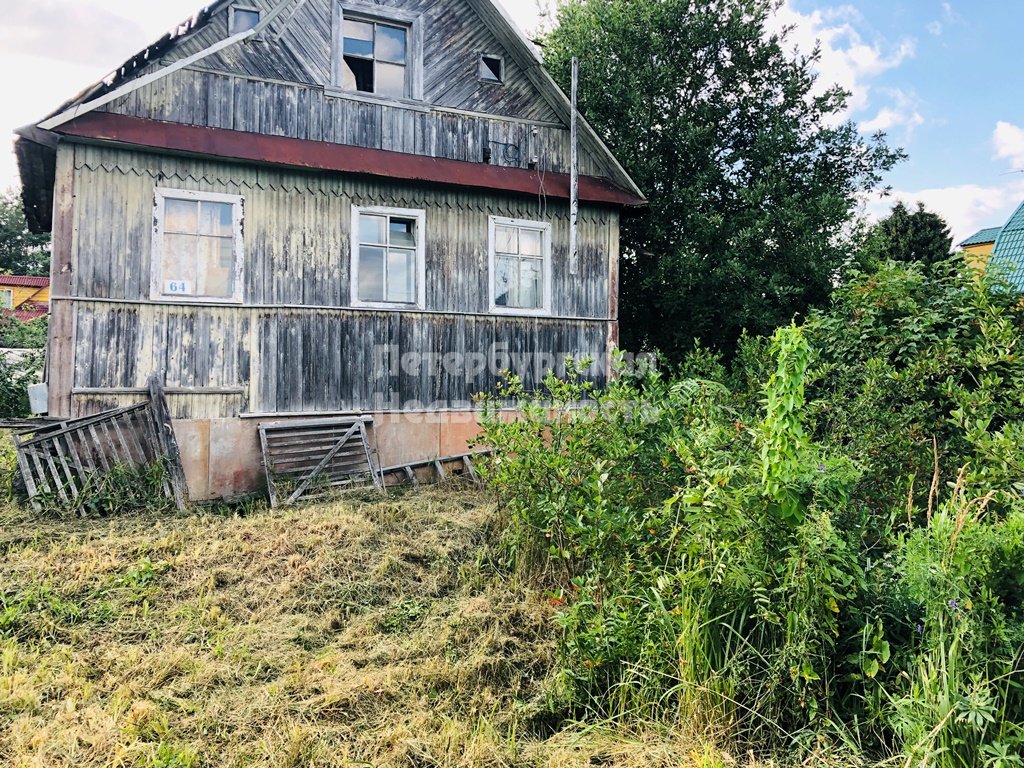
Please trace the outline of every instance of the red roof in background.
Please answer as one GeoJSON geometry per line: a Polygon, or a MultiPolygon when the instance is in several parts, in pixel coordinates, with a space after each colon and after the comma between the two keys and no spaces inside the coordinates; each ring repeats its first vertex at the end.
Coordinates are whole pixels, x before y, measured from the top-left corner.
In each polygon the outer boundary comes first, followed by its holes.
{"type": "Polygon", "coordinates": [[[30,309],[2,310],[3,315],[12,317],[22,322],[28,322],[39,318],[49,314],[49,305],[45,303],[29,304],[32,308],[30,309]]]}
{"type": "Polygon", "coordinates": [[[0,286],[16,286],[39,287],[45,287],[49,285],[50,281],[49,277],[34,276],[0,275],[0,286]]]}

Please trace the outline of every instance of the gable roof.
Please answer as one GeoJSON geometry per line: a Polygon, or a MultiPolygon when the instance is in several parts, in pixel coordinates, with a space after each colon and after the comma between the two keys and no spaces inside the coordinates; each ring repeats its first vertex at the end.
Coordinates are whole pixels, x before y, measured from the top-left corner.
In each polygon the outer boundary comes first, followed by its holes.
{"type": "Polygon", "coordinates": [[[994,243],[1003,228],[1002,226],[983,228],[960,243],[959,242],[958,247],[963,247],[987,243],[994,243]]]}
{"type": "Polygon", "coordinates": [[[1013,287],[1024,292],[1024,203],[1021,203],[1004,226],[996,239],[992,255],[988,263],[990,269],[994,270],[1013,287]]]}
{"type": "MultiPolygon", "coordinates": [[[[15,148],[24,183],[22,193],[27,222],[32,231],[48,231],[50,224],[57,138],[50,132],[135,89],[144,81],[152,82],[224,48],[260,34],[281,14],[286,27],[306,0],[283,0],[265,15],[255,29],[222,39],[212,47],[171,63],[161,61],[186,41],[191,39],[231,4],[233,0],[219,0],[208,5],[118,67],[106,77],[81,92],[37,125],[19,129],[15,148]]],[[[546,71],[535,49],[496,0],[466,0],[479,18],[505,48],[507,53],[524,71],[528,80],[565,126],[569,126],[572,111],[569,100],[546,71]]],[[[578,115],[579,136],[581,149],[600,159],[612,183],[625,191],[630,205],[644,204],[645,200],[643,193],[587,121],[578,115]]]]}

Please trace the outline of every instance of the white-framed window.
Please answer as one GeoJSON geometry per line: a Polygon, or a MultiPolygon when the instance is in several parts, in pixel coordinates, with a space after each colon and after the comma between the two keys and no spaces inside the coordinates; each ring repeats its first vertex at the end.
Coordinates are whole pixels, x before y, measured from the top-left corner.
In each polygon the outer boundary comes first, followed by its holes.
{"type": "Polygon", "coordinates": [[[351,246],[351,297],[353,306],[392,308],[422,308],[425,304],[425,212],[420,209],[409,209],[357,206],[352,206],[351,246]]]}
{"type": "Polygon", "coordinates": [[[398,9],[367,6],[354,2],[344,2],[336,6],[334,69],[334,84],[343,91],[357,95],[370,95],[393,99],[421,99],[421,47],[418,16],[398,9]]]}
{"type": "Polygon", "coordinates": [[[512,314],[551,314],[551,225],[546,223],[498,217],[489,217],[489,272],[490,306],[492,312],[512,314]]]}
{"type": "Polygon", "coordinates": [[[236,303],[242,301],[243,227],[243,200],[242,196],[164,188],[156,188],[154,198],[154,231],[153,238],[151,298],[236,303]]]}
{"type": "Polygon", "coordinates": [[[255,8],[240,6],[232,6],[229,10],[229,34],[233,35],[253,29],[258,25],[261,19],[261,11],[255,8]]]}
{"type": "Polygon", "coordinates": [[[0,309],[7,309],[9,310],[14,308],[13,295],[13,289],[0,289],[0,309]]]}

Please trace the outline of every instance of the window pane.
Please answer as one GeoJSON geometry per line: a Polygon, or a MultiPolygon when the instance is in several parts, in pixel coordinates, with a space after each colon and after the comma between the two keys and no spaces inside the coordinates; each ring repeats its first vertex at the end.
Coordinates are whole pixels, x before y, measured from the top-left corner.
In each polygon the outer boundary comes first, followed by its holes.
{"type": "Polygon", "coordinates": [[[518,235],[518,231],[516,228],[497,225],[495,228],[495,251],[498,253],[515,254],[519,254],[518,235]]]}
{"type": "Polygon", "coordinates": [[[502,62],[500,58],[486,56],[482,56],[480,61],[478,74],[481,79],[492,82],[502,82],[502,62]]]}
{"type": "Polygon", "coordinates": [[[532,309],[542,308],[542,263],[540,259],[521,259],[519,265],[519,284],[518,307],[532,309]]]}
{"type": "Polygon", "coordinates": [[[256,27],[260,20],[260,15],[259,11],[234,9],[232,16],[232,28],[231,33],[236,34],[247,31],[256,27]]]}
{"type": "Polygon", "coordinates": [[[374,24],[346,19],[344,23],[344,53],[357,56],[372,57],[374,53],[374,24]]]}
{"type": "Polygon", "coordinates": [[[359,235],[360,243],[371,244],[379,244],[383,245],[387,243],[385,231],[387,217],[373,215],[359,214],[359,235]]]}
{"type": "Polygon", "coordinates": [[[233,208],[232,204],[201,202],[199,210],[199,233],[203,235],[210,235],[224,237],[230,237],[233,232],[233,208]]]}
{"type": "Polygon", "coordinates": [[[357,278],[358,298],[362,301],[384,301],[384,266],[385,250],[382,248],[362,246],[359,253],[359,270],[357,278]]]}
{"type": "Polygon", "coordinates": [[[202,296],[227,299],[232,297],[234,290],[234,261],[233,242],[230,238],[200,237],[198,241],[198,283],[195,294],[202,296]]]}
{"type": "Polygon", "coordinates": [[[346,55],[344,59],[343,74],[343,89],[374,93],[374,86],[373,61],[369,59],[362,59],[346,55]]]}
{"type": "Polygon", "coordinates": [[[164,204],[164,232],[189,233],[195,234],[198,230],[198,202],[185,200],[165,199],[164,204]]]}
{"type": "Polygon", "coordinates": [[[376,74],[376,93],[383,95],[401,98],[405,96],[405,77],[406,67],[402,65],[390,64],[378,62],[376,74]]]}
{"type": "Polygon", "coordinates": [[[496,306],[518,307],[518,260],[514,258],[498,257],[495,263],[494,290],[496,306]]]}
{"type": "Polygon", "coordinates": [[[161,266],[161,274],[164,283],[161,287],[161,291],[166,294],[187,295],[195,295],[196,285],[195,281],[198,238],[194,235],[167,234],[164,238],[163,258],[161,266]]]}
{"type": "Polygon", "coordinates": [[[389,225],[390,235],[390,244],[394,246],[402,246],[415,247],[415,220],[406,219],[392,218],[389,225]]]}
{"type": "Polygon", "coordinates": [[[519,236],[520,254],[526,256],[536,256],[538,257],[542,255],[542,234],[540,230],[524,229],[519,229],[519,236]]]}
{"type": "Polygon", "coordinates": [[[0,292],[0,307],[7,309],[13,309],[13,290],[6,289],[0,292]]]}
{"type": "Polygon", "coordinates": [[[388,254],[388,301],[404,303],[414,303],[416,298],[415,293],[415,251],[390,250],[388,254]]]}
{"type": "Polygon", "coordinates": [[[377,25],[377,32],[375,57],[379,60],[403,64],[406,62],[406,33],[404,29],[383,25],[377,25]]]}

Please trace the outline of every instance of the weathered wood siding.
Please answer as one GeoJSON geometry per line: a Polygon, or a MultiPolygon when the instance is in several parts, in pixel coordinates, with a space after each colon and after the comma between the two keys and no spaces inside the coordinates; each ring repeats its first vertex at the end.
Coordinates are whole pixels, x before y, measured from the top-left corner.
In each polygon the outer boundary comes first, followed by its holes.
{"type": "MultiPolygon", "coordinates": [[[[505,52],[466,0],[376,0],[361,4],[386,19],[391,8],[420,16],[423,42],[423,101],[432,105],[545,122],[558,121],[554,111],[537,93],[518,64],[509,57],[505,56],[505,82],[499,86],[478,81],[478,67],[480,54],[500,55],[505,52]]],[[[272,22],[266,36],[269,42],[254,42],[230,47],[203,60],[202,66],[214,71],[246,75],[258,79],[332,86],[333,21],[338,0],[306,0],[291,22],[287,11],[272,22]]],[[[179,60],[203,50],[228,36],[228,14],[226,8],[206,26],[167,57],[166,61],[179,60]]],[[[278,0],[248,0],[247,5],[260,8],[266,13],[278,4],[278,0]]]]}
{"type": "MultiPolygon", "coordinates": [[[[54,297],[63,315],[73,318],[73,353],[60,361],[73,369],[72,410],[75,415],[122,404],[152,371],[165,370],[170,405],[176,418],[213,418],[255,413],[468,407],[472,394],[494,388],[494,365],[462,364],[444,355],[495,354],[531,382],[566,354],[604,356],[611,323],[610,287],[617,258],[618,213],[613,209],[582,206],[579,274],[569,275],[567,205],[559,201],[430,189],[327,174],[303,173],[66,143],[61,147],[62,167],[69,167],[76,196],[71,223],[69,300],[54,297]],[[154,189],[158,186],[242,195],[245,218],[244,296],[240,307],[149,300],[154,189]],[[352,310],[349,283],[351,205],[391,205],[425,210],[426,307],[416,311],[352,310]],[[552,223],[552,317],[499,317],[488,312],[488,218],[491,214],[552,223]],[[421,355],[418,367],[402,364],[409,352],[421,355]]],[[[594,379],[602,382],[605,371],[594,368],[594,379]]]]}
{"type": "MultiPolygon", "coordinates": [[[[389,5],[424,14],[424,100],[418,105],[350,98],[332,89],[330,77],[332,0],[308,0],[276,41],[237,44],[114,101],[101,110],[142,118],[401,152],[480,163],[484,147],[491,147],[494,165],[527,168],[534,159],[542,172],[569,172],[569,132],[509,55],[504,57],[506,80],[502,85],[480,82],[476,74],[481,53],[502,54],[502,48],[464,0],[406,0],[381,3],[382,15],[389,5]],[[504,144],[518,148],[518,152],[506,157],[504,144]]],[[[199,52],[227,36],[227,10],[168,55],[159,65],[199,52]]],[[[604,162],[583,146],[580,154],[581,172],[592,176],[612,176],[604,162]]],[[[281,24],[280,18],[270,26],[272,39],[281,24]]]]}

